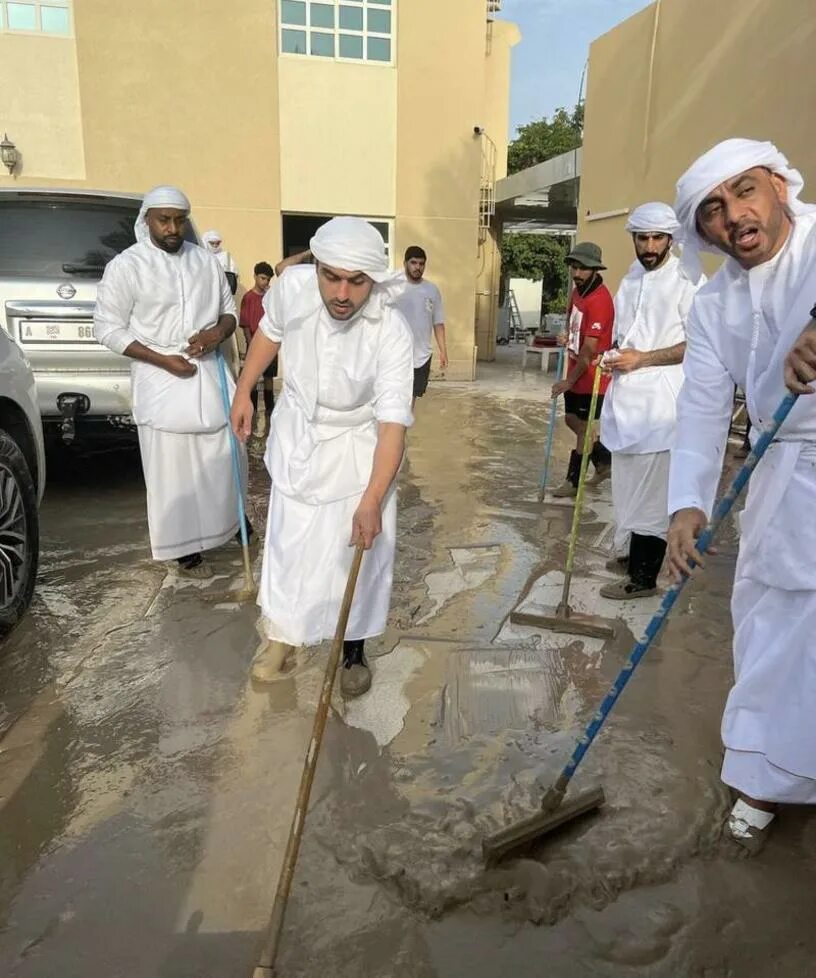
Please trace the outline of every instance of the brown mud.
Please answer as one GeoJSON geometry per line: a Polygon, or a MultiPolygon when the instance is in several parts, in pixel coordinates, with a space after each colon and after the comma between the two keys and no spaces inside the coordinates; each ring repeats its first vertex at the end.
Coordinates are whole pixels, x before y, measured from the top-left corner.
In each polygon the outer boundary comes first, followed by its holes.
{"type": "MultiPolygon", "coordinates": [[[[609,485],[588,497],[576,567],[575,605],[620,618],[617,640],[607,643],[509,625],[512,608],[547,606],[558,592],[571,508],[535,502],[548,409],[546,376],[520,373],[513,349],[473,387],[435,386],[420,404],[399,489],[399,547],[390,630],[369,649],[374,671],[373,692],[350,704],[338,700],[326,734],[280,961],[283,978],[476,978],[513,977],[790,978],[816,977],[816,905],[812,899],[816,821],[803,809],[784,813],[764,854],[744,861],[719,839],[729,798],[719,781],[719,718],[731,676],[728,601],[737,540],[731,526],[703,579],[689,588],[656,647],[644,661],[576,778],[575,790],[600,781],[609,799],[604,809],[553,836],[527,856],[486,873],[479,858],[482,835],[531,812],[561,766],[656,603],[613,605],[597,600],[610,524],[609,485]]],[[[257,641],[254,608],[207,605],[201,592],[241,583],[240,550],[229,546],[214,557],[220,580],[204,587],[166,575],[146,554],[141,477],[136,456],[122,452],[53,473],[43,513],[43,571],[32,613],[0,654],[0,974],[22,978],[202,978],[250,975],[272,898],[325,660],[325,648],[303,650],[292,676],[270,688],[253,687],[246,675],[257,641]]],[[[261,527],[267,483],[257,458],[253,466],[253,510],[261,527]]],[[[559,429],[552,479],[560,479],[569,444],[559,429]]]]}

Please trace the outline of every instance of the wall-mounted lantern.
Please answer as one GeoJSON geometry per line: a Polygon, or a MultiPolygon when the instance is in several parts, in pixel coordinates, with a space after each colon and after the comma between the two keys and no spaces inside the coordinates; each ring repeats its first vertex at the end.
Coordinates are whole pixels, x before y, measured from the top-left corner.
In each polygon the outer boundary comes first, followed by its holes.
{"type": "Polygon", "coordinates": [[[0,140],[0,162],[8,168],[9,174],[13,174],[15,168],[19,161],[20,155],[14,143],[8,137],[7,132],[1,142],[0,140]]]}

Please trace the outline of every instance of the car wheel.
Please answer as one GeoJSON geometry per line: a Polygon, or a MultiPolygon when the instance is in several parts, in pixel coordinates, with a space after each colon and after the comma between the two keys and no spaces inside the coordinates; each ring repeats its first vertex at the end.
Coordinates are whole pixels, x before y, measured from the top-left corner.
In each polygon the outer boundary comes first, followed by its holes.
{"type": "Polygon", "coordinates": [[[17,624],[30,603],[34,588],[39,560],[39,521],[36,489],[23,454],[13,439],[0,429],[0,636],[5,635],[17,624]]]}

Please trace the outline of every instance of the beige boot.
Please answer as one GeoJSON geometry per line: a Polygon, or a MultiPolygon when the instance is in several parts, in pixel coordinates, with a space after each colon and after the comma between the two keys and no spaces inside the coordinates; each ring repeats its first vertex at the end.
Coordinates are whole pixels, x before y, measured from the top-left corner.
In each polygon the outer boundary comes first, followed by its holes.
{"type": "Polygon", "coordinates": [[[552,491],[551,495],[556,498],[569,498],[577,496],[577,487],[573,485],[571,481],[568,479],[552,491]]]}
{"type": "Polygon", "coordinates": [[[251,676],[253,680],[262,683],[272,683],[286,677],[281,671],[288,656],[294,653],[295,647],[288,644],[272,640],[267,643],[256,656],[251,666],[251,676]]]}

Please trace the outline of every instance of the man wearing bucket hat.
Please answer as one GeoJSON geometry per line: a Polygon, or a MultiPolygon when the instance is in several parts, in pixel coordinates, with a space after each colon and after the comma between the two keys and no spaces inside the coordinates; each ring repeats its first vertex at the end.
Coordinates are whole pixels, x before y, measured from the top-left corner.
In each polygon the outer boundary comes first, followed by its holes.
{"type": "Polygon", "coordinates": [[[614,545],[615,557],[609,568],[625,572],[625,578],[601,588],[601,596],[617,601],[654,595],[665,554],[668,525],[668,486],[670,453],[676,430],[676,402],[683,380],[682,362],[685,350],[685,327],[694,296],[703,279],[692,283],[671,247],[680,225],[672,208],[663,202],[650,202],[633,209],[625,228],[632,237],[636,257],[615,295],[615,348],[605,356],[603,368],[612,374],[612,383],[604,403],[601,420],[601,438],[613,454],[612,492],[616,529],[614,545]]]}
{"type": "MultiPolygon", "coordinates": [[[[566,257],[574,288],[568,305],[566,345],[568,350],[568,372],[566,378],[553,386],[552,397],[564,395],[566,424],[576,437],[576,448],[571,452],[566,479],[552,494],[557,497],[576,496],[586,427],[600,417],[604,394],[609,384],[609,377],[602,378],[594,419],[589,418],[593,380],[592,361],[611,348],[614,320],[614,307],[612,297],[600,274],[605,268],[600,247],[593,242],[583,242],[576,245],[566,257]]],[[[587,484],[597,485],[610,476],[611,468],[611,455],[598,439],[593,444],[591,458],[596,472],[587,484]]]]}

